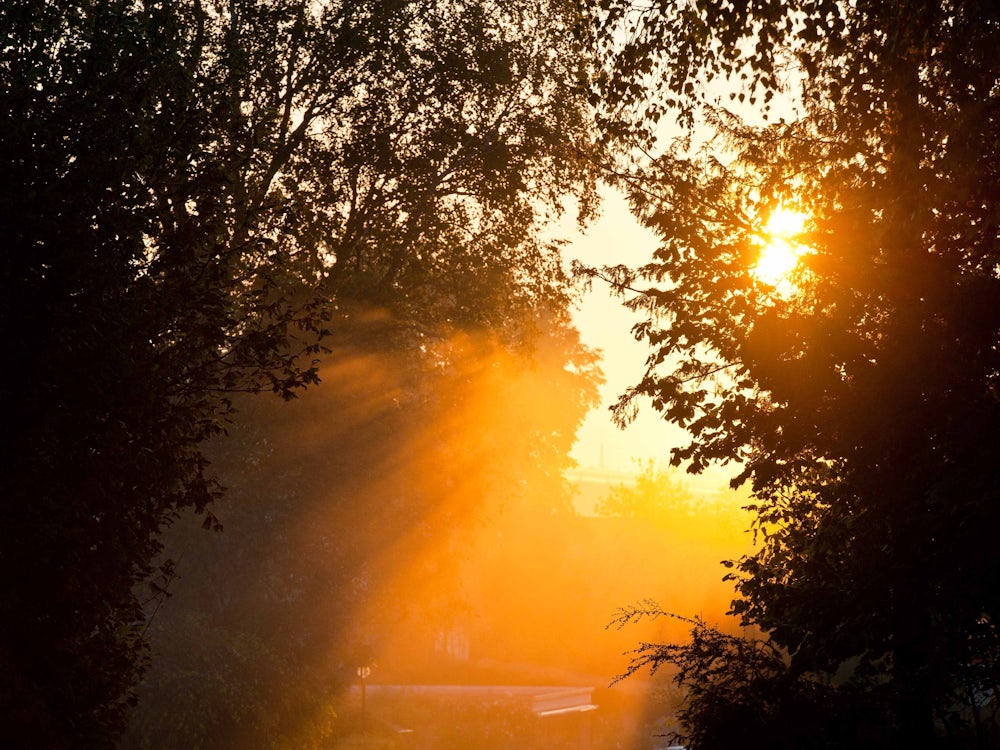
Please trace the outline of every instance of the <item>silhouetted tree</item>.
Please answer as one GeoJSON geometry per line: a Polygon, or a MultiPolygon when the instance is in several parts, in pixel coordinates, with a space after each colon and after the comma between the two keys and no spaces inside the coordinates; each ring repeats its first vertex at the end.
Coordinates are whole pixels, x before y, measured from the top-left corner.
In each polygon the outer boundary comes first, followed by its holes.
{"type": "Polygon", "coordinates": [[[620,484],[612,488],[596,507],[600,515],[663,523],[676,522],[695,510],[696,499],[688,488],[668,470],[658,467],[651,461],[639,466],[641,470],[633,485],[620,484]]]}
{"type": "MultiPolygon", "coordinates": [[[[600,271],[649,316],[635,331],[652,347],[646,376],[619,404],[623,417],[642,397],[692,434],[691,443],[674,450],[673,459],[697,471],[713,460],[742,462],[736,483],[751,482],[763,541],[758,552],[739,561],[733,574],[741,595],[733,610],[789,652],[793,671],[852,676],[890,705],[898,746],[926,746],[948,716],[971,710],[970,694],[987,694],[997,682],[995,629],[1000,613],[995,534],[1000,515],[998,474],[1000,340],[998,202],[1000,198],[1000,10],[994,2],[874,2],[646,3],[609,0],[593,5],[607,72],[594,91],[610,141],[640,146],[639,156],[617,168],[638,217],[662,237],[652,264],[636,272],[612,265],[600,271]],[[777,285],[753,273],[768,216],[781,205],[807,214],[798,269],[777,285]],[[761,124],[725,110],[724,90],[732,91],[733,106],[786,104],[761,124]],[[666,115],[675,115],[682,135],[658,151],[653,136],[666,115]]],[[[691,681],[712,676],[693,669],[691,681]]]]}
{"type": "Polygon", "coordinates": [[[287,398],[317,379],[316,358],[329,321],[352,299],[385,306],[419,336],[447,323],[498,327],[520,311],[565,300],[557,247],[540,240],[539,225],[575,194],[585,216],[593,205],[593,176],[584,155],[592,149],[583,91],[588,72],[571,39],[572,4],[558,1],[504,5],[406,0],[381,4],[295,1],[67,2],[16,0],[0,5],[0,228],[5,260],[0,271],[0,337],[7,363],[1,379],[9,436],[2,460],[3,543],[0,547],[0,702],[5,734],[27,746],[102,746],[119,731],[136,680],[147,660],[140,584],[154,576],[160,533],[184,507],[206,512],[220,491],[208,473],[202,443],[224,430],[234,392],[272,391],[287,398]]]}
{"type": "Polygon", "coordinates": [[[688,689],[677,715],[687,730],[673,738],[701,750],[723,750],[730,747],[795,750],[801,748],[885,747],[892,744],[891,717],[884,713],[884,706],[852,685],[837,684],[827,676],[798,672],[790,666],[788,654],[771,640],[724,633],[698,617],[688,618],[665,612],[654,602],[649,601],[619,610],[611,624],[620,628],[643,619],[666,617],[681,621],[691,629],[688,643],[643,643],[632,652],[632,660],[618,681],[646,669],[655,672],[666,663],[675,667],[674,680],[688,689]]]}
{"type": "Polygon", "coordinates": [[[627,519],[674,530],[678,533],[703,541],[721,538],[731,541],[740,539],[751,517],[741,512],[739,496],[703,496],[686,483],[679,469],[658,466],[651,460],[639,466],[640,470],[633,483],[614,485],[596,508],[600,515],[627,519]]]}

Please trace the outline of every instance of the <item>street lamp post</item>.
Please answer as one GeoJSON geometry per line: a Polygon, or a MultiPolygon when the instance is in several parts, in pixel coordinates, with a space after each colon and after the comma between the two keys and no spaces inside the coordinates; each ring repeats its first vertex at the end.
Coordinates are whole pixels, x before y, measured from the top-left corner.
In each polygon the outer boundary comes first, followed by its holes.
{"type": "Polygon", "coordinates": [[[366,665],[357,667],[357,675],[360,679],[361,691],[361,729],[363,734],[367,734],[366,725],[366,681],[371,673],[371,667],[366,665]]]}

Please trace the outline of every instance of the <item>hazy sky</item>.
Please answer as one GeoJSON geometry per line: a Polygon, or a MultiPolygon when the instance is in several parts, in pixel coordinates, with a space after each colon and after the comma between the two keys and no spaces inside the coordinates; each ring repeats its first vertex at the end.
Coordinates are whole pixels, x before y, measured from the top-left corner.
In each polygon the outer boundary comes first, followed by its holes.
{"type": "MultiPolygon", "coordinates": [[[[596,281],[574,317],[586,345],[604,351],[603,367],[607,381],[601,390],[602,404],[589,415],[581,429],[573,454],[581,468],[605,468],[617,471],[635,470],[635,459],[653,459],[666,464],[669,450],[684,439],[684,432],[662,421],[647,402],[643,402],[638,419],[623,431],[613,425],[608,408],[627,387],[641,380],[648,348],[634,340],[629,330],[639,318],[623,307],[620,300],[611,297],[600,281],[596,281]]],[[[636,222],[621,194],[608,190],[602,216],[584,235],[576,234],[567,255],[593,265],[622,263],[635,265],[649,261],[656,244],[655,237],[636,222]]]]}

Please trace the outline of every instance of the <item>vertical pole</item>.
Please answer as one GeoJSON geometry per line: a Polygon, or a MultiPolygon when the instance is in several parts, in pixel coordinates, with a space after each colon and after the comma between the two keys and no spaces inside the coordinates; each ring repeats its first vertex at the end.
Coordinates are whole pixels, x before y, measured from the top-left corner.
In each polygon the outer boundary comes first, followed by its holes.
{"type": "Polygon", "coordinates": [[[361,730],[364,735],[367,731],[366,714],[366,681],[371,672],[371,668],[366,665],[357,667],[357,674],[360,680],[361,692],[361,730]]]}
{"type": "Polygon", "coordinates": [[[361,723],[362,733],[366,734],[367,731],[366,726],[366,681],[364,676],[362,676],[361,683],[361,723]]]}

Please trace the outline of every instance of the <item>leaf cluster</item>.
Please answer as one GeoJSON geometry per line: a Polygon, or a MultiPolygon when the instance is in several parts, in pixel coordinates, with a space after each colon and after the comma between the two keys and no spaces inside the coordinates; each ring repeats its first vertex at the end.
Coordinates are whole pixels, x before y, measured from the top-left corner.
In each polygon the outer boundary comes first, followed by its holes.
{"type": "Polygon", "coordinates": [[[685,729],[672,738],[696,748],[712,750],[735,746],[751,748],[826,748],[851,747],[853,743],[878,745],[888,741],[884,728],[885,718],[873,704],[866,704],[848,683],[837,685],[818,675],[790,670],[787,653],[770,639],[726,633],[698,618],[688,618],[664,611],[654,602],[649,601],[620,610],[615,620],[619,627],[642,618],[670,617],[690,626],[690,639],[684,643],[641,643],[635,650],[627,670],[618,680],[643,670],[671,669],[673,681],[687,690],[678,715],[685,729]]]}

